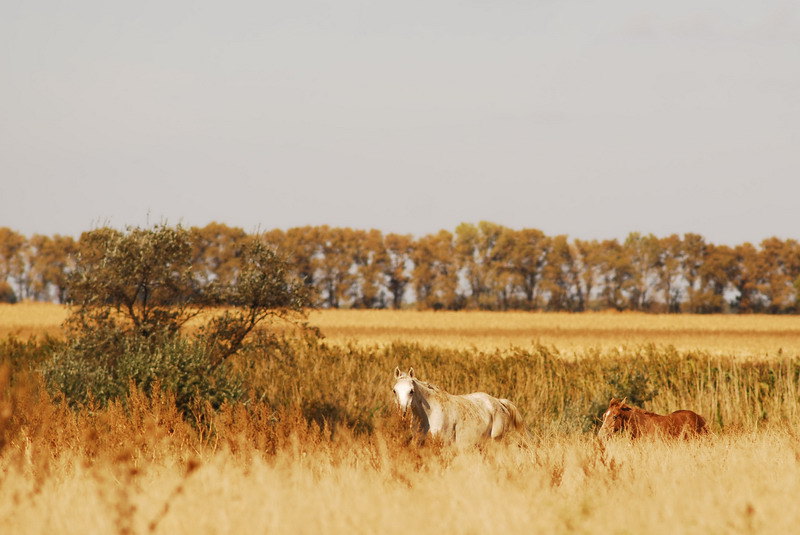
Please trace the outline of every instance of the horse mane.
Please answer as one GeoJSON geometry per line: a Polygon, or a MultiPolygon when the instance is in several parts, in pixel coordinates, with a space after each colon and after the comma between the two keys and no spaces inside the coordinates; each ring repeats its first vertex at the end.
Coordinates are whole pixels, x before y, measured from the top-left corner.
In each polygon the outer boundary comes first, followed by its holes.
{"type": "Polygon", "coordinates": [[[650,411],[646,410],[642,408],[629,405],[625,405],[631,409],[631,410],[644,415],[657,416],[662,416],[657,413],[650,411]]]}
{"type": "Polygon", "coordinates": [[[402,373],[398,379],[410,379],[414,384],[422,386],[431,390],[436,393],[447,393],[439,387],[429,382],[421,380],[415,377],[410,377],[407,373],[402,373]]]}
{"type": "Polygon", "coordinates": [[[412,380],[415,384],[419,384],[435,392],[443,392],[439,387],[431,383],[417,379],[418,378],[412,378],[412,380]]]}
{"type": "Polygon", "coordinates": [[[612,398],[610,405],[614,405],[618,406],[620,410],[627,408],[632,411],[644,415],[648,415],[661,416],[654,412],[644,409],[640,407],[634,406],[626,402],[627,398],[623,398],[622,400],[612,398]]]}

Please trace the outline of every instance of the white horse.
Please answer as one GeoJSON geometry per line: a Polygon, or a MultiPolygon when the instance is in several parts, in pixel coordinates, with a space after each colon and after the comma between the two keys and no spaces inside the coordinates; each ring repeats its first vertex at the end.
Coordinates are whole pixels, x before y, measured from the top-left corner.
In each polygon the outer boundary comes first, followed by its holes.
{"type": "Polygon", "coordinates": [[[429,434],[440,439],[446,443],[455,443],[462,446],[475,444],[487,438],[497,439],[512,429],[521,429],[522,423],[518,411],[514,404],[506,399],[499,399],[482,392],[478,392],[462,395],[452,395],[430,384],[416,379],[412,368],[406,373],[402,373],[398,367],[394,371],[395,381],[393,388],[395,399],[405,419],[409,409],[417,421],[423,439],[429,434]]]}

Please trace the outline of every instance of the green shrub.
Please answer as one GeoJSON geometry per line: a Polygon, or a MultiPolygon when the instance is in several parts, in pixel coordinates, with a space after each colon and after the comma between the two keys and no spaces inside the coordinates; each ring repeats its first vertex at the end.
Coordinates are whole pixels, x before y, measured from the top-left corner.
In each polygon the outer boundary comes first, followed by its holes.
{"type": "Polygon", "coordinates": [[[43,366],[45,379],[53,391],[61,393],[71,405],[85,405],[91,402],[103,405],[114,399],[125,399],[131,385],[150,395],[156,388],[174,393],[177,407],[185,414],[190,414],[198,404],[208,403],[215,409],[225,402],[242,399],[244,392],[242,378],[231,370],[230,364],[213,365],[206,345],[181,337],[169,337],[156,343],[151,339],[119,336],[112,332],[107,334],[106,338],[96,335],[88,339],[78,339],[52,356],[43,366]]]}
{"type": "Polygon", "coordinates": [[[54,350],[43,366],[44,376],[51,390],[61,394],[71,405],[104,404],[112,400],[125,398],[132,386],[148,394],[157,388],[172,393],[180,410],[196,419],[199,413],[242,398],[244,390],[241,374],[233,372],[232,357],[247,347],[253,331],[267,318],[282,318],[290,324],[302,326],[309,295],[302,282],[296,279],[285,260],[256,236],[237,244],[237,265],[225,279],[210,274],[197,261],[198,235],[180,226],[172,227],[162,224],[149,229],[130,227],[125,232],[103,227],[82,236],[74,270],[68,280],[67,293],[74,306],[65,325],[68,339],[64,347],[54,350]],[[188,335],[184,328],[188,320],[194,320],[198,327],[188,335]],[[202,316],[204,309],[224,305],[224,310],[202,316]]]}

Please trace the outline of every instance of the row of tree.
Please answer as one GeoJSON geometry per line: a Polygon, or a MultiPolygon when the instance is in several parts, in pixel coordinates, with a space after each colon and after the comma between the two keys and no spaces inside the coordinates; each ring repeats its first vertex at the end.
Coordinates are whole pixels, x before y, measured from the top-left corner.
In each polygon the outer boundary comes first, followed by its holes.
{"type": "MultiPolygon", "coordinates": [[[[295,274],[315,296],[317,304],[324,307],[397,308],[413,304],[420,308],[446,309],[533,310],[576,311],[606,309],[663,312],[743,312],[796,313],[800,307],[800,245],[796,240],[766,239],[756,246],[749,243],[733,246],[712,244],[696,233],[663,237],[631,233],[624,241],[570,239],[565,235],[549,236],[536,229],[516,230],[485,221],[420,237],[325,226],[293,228],[262,233],[257,236],[287,259],[295,274]]],[[[98,229],[84,233],[80,237],[35,235],[28,238],[8,228],[0,228],[0,300],[69,301],[66,282],[80,255],[86,255],[94,234],[108,229],[98,229]]],[[[202,283],[234,281],[242,269],[243,247],[252,236],[241,229],[217,223],[189,229],[193,237],[194,261],[202,283]]]]}

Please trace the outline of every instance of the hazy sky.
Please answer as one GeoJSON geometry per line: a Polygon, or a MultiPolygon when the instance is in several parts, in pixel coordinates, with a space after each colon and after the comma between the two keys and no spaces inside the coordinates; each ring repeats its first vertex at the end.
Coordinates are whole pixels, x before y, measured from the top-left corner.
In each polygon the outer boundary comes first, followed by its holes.
{"type": "Polygon", "coordinates": [[[0,3],[0,223],[25,233],[74,234],[104,224],[119,226],[163,221],[197,226],[216,220],[251,231],[319,224],[422,234],[482,220],[582,238],[621,238],[631,231],[666,234],[697,231],[716,243],[757,242],[768,236],[800,238],[800,10],[795,2],[715,1],[430,1],[377,2],[368,0],[215,2],[201,1],[6,1],[0,3]]]}

